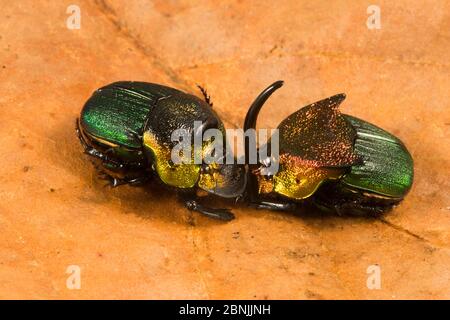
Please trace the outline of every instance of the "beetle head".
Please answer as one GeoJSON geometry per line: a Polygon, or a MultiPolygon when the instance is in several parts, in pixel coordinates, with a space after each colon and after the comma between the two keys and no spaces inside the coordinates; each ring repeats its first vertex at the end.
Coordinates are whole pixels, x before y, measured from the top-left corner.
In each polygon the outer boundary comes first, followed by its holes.
{"type": "Polygon", "coordinates": [[[212,163],[212,164],[203,164],[200,174],[200,178],[198,182],[198,186],[209,193],[226,198],[235,198],[242,195],[246,186],[246,173],[244,165],[234,164],[220,164],[212,163]]]}

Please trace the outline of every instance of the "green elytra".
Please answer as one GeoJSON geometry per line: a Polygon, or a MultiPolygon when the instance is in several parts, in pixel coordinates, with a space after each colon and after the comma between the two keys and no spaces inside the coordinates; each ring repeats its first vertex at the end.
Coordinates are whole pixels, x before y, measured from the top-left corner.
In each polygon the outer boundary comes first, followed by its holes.
{"type": "Polygon", "coordinates": [[[363,120],[347,115],[343,115],[346,120],[356,129],[356,137],[354,146],[356,153],[363,158],[362,164],[353,165],[350,172],[343,177],[341,183],[347,186],[375,193],[376,194],[393,198],[403,198],[411,188],[413,180],[413,160],[410,154],[401,140],[384,130],[363,120]]]}
{"type": "Polygon", "coordinates": [[[82,111],[80,119],[85,130],[94,136],[104,139],[121,146],[131,149],[137,149],[142,147],[141,142],[135,139],[132,133],[142,134],[144,125],[152,108],[161,97],[183,93],[179,90],[155,84],[138,82],[118,82],[99,89],[96,92],[88,101],[82,111]]]}

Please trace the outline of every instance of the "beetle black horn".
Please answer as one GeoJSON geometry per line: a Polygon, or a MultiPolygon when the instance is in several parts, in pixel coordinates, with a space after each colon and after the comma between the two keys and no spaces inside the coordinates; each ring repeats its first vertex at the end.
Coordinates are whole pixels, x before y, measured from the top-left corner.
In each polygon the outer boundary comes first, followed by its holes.
{"type": "Polygon", "coordinates": [[[256,126],[257,117],[262,107],[267,100],[272,94],[274,92],[282,86],[285,82],[280,80],[275,82],[262,91],[254,101],[250,107],[246,115],[244,123],[244,131],[250,128],[255,128],[256,126]]]}
{"type": "MultiPolygon", "coordinates": [[[[280,80],[270,85],[259,94],[250,107],[246,115],[244,122],[244,131],[256,128],[256,123],[258,115],[262,107],[269,97],[278,89],[283,86],[284,82],[280,80]]],[[[254,201],[257,197],[257,183],[255,177],[251,173],[250,167],[247,171],[247,184],[246,188],[247,192],[250,202],[254,201]]],[[[249,165],[249,139],[245,139],[245,161],[246,165],[249,165]]]]}

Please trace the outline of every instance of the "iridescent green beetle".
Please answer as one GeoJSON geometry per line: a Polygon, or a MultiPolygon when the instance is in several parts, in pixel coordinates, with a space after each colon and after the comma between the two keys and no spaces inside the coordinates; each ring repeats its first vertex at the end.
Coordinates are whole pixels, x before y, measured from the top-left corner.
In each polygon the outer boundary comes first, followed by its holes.
{"type": "MultiPolygon", "coordinates": [[[[201,88],[205,100],[172,88],[152,83],[123,81],[110,84],[95,91],[85,104],[77,121],[77,133],[85,152],[93,158],[103,174],[110,182],[113,187],[122,184],[139,184],[154,176],[164,185],[182,192],[188,209],[200,212],[211,217],[224,220],[230,220],[234,218],[229,209],[209,208],[198,203],[197,190],[203,190],[210,194],[228,198],[236,198],[241,196],[245,188],[246,180],[245,167],[241,165],[213,163],[209,164],[184,163],[174,164],[171,158],[171,151],[175,143],[170,138],[175,129],[184,128],[194,135],[195,121],[201,121],[201,132],[213,128],[220,130],[225,135],[223,123],[214,111],[206,92],[201,88]]],[[[205,152],[210,146],[203,143],[201,153],[205,152]]]]}
{"type": "MultiPolygon", "coordinates": [[[[302,108],[282,121],[279,126],[279,156],[260,160],[260,165],[249,165],[249,177],[247,186],[249,201],[256,207],[277,210],[290,210],[305,204],[312,204],[322,209],[340,214],[377,215],[390,209],[404,198],[411,187],[413,180],[413,160],[405,146],[398,138],[382,129],[361,119],[339,113],[338,107],[345,98],[345,94],[338,94],[302,108]],[[269,165],[271,161],[278,161],[279,171],[270,176],[258,175],[262,167],[269,165]]],[[[283,82],[278,80],[261,93],[249,109],[245,119],[244,130],[255,127],[258,114],[264,103],[273,92],[282,86],[283,82]]]]}

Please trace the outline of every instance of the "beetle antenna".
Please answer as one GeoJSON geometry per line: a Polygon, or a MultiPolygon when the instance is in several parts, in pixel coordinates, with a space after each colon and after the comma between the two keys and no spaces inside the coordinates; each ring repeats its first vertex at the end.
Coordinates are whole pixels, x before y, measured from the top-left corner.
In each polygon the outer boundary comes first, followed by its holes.
{"type": "Polygon", "coordinates": [[[267,100],[272,94],[274,92],[282,86],[284,82],[280,80],[275,82],[261,92],[251,105],[246,115],[244,123],[244,131],[250,128],[256,129],[256,125],[257,117],[262,107],[267,100]]]}

